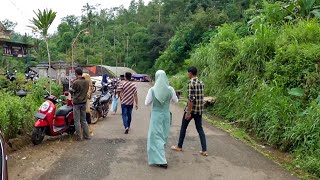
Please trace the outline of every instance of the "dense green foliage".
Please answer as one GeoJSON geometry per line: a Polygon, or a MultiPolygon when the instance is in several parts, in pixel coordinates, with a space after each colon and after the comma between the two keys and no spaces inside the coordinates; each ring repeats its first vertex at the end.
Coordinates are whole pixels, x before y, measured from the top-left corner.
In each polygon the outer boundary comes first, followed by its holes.
{"type": "MultiPolygon", "coordinates": [[[[239,20],[243,10],[249,7],[249,1],[245,0],[241,0],[236,2],[232,0],[221,1],[195,0],[153,0],[146,5],[142,0],[133,0],[127,9],[121,6],[108,9],[102,9],[99,5],[93,6],[87,3],[82,7],[83,15],[79,17],[72,15],[63,18],[56,32],[48,38],[50,53],[53,61],[61,59],[71,62],[71,44],[80,31],[86,28],[89,28],[89,34],[80,33],[74,48],[74,58],[76,62],[82,65],[100,64],[124,66],[132,67],[139,72],[144,73],[152,73],[158,68],[166,69],[162,60],[172,63],[171,70],[178,66],[187,58],[194,47],[203,40],[208,41],[210,38],[210,31],[214,31],[215,27],[225,22],[239,20]],[[154,65],[159,56],[161,57],[154,68],[154,65]]],[[[19,35],[14,35],[13,40],[31,43],[35,45],[35,47],[31,54],[29,61],[33,59],[38,62],[47,61],[48,57],[45,42],[41,40],[19,35]]],[[[10,29],[14,29],[14,23],[6,20],[6,26],[10,29]]]]}
{"type": "MultiPolygon", "coordinates": [[[[319,70],[320,48],[320,24],[317,19],[313,19],[312,13],[303,13],[294,10],[286,11],[283,7],[288,4],[281,2],[270,3],[264,2],[263,6],[254,13],[252,7],[244,12],[254,14],[251,18],[245,19],[241,22],[236,22],[225,24],[217,28],[217,32],[211,34],[211,39],[209,43],[204,42],[190,53],[191,58],[181,62],[194,65],[200,70],[200,74],[206,85],[206,94],[217,97],[217,101],[212,109],[214,113],[236,123],[240,126],[246,128],[248,132],[276,147],[294,154],[296,165],[320,177],[320,126],[319,107],[320,93],[319,81],[320,74],[319,70]]],[[[171,81],[180,89],[181,80],[176,80],[179,76],[174,76],[171,81]]]]}
{"type": "MultiPolygon", "coordinates": [[[[129,8],[120,7],[105,9],[87,4],[83,7],[83,15],[79,17],[71,15],[64,18],[58,28],[57,32],[50,37],[49,45],[53,60],[63,59],[71,61],[71,43],[80,31],[86,28],[90,30],[90,34],[80,34],[75,47],[75,60],[81,64],[102,64],[134,67],[138,72],[153,73],[158,69],[162,69],[172,76],[170,80],[172,85],[177,89],[185,90],[187,81],[185,69],[192,65],[199,69],[199,74],[206,85],[206,95],[217,97],[212,113],[223,117],[246,129],[249,133],[277,148],[293,154],[296,165],[320,178],[320,98],[319,94],[320,34],[320,0],[288,0],[284,1],[264,0],[226,0],[222,1],[210,0],[152,0],[147,6],[140,0],[131,2],[129,8]]],[[[31,55],[38,61],[42,61],[47,59],[45,45],[42,41],[19,35],[14,36],[21,41],[31,41],[37,46],[31,55]]],[[[13,119],[20,119],[12,114],[13,119]]],[[[20,122],[15,127],[22,127],[20,122]]],[[[14,129],[6,132],[10,134],[14,129]]]]}
{"type": "MultiPolygon", "coordinates": [[[[40,105],[44,102],[43,96],[45,93],[42,87],[50,85],[47,79],[41,79],[34,83],[26,81],[23,74],[17,74],[17,80],[13,82],[9,82],[4,76],[0,76],[0,84],[1,88],[0,95],[1,100],[0,105],[1,110],[0,113],[0,128],[4,134],[6,139],[14,138],[18,135],[23,135],[30,132],[34,124],[34,115],[38,109],[40,105]],[[21,98],[15,95],[16,92],[21,89],[25,89],[28,93],[26,97],[21,98]]],[[[61,87],[53,83],[53,87],[52,90],[53,94],[57,96],[61,94],[62,90],[61,87]]]]}

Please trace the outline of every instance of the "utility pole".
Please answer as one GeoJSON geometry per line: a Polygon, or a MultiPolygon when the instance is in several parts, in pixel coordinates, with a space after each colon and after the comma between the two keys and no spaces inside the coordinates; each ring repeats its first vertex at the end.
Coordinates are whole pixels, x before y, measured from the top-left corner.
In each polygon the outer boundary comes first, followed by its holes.
{"type": "Polygon", "coordinates": [[[105,47],[103,45],[105,42],[105,33],[104,24],[103,27],[103,43],[101,43],[102,48],[101,61],[101,68],[103,64],[104,54],[105,51],[104,50],[105,47]]]}
{"type": "Polygon", "coordinates": [[[117,72],[118,64],[117,57],[115,55],[116,55],[115,48],[115,30],[112,32],[114,32],[114,56],[116,60],[116,75],[117,77],[117,72]]]}
{"type": "Polygon", "coordinates": [[[126,54],[127,67],[129,67],[128,60],[128,54],[129,40],[129,35],[127,34],[126,38],[127,36],[127,45],[126,43],[127,49],[127,54],[126,52],[127,56],[126,54]]]}
{"type": "Polygon", "coordinates": [[[159,12],[158,19],[158,23],[161,24],[161,4],[159,2],[159,12]]]}

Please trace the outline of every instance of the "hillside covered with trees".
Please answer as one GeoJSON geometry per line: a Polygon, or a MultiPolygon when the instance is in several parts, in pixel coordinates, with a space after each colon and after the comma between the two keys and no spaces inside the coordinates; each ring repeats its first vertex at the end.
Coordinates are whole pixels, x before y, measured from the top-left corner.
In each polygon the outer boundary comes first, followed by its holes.
{"type": "MultiPolygon", "coordinates": [[[[301,168],[320,178],[320,76],[319,72],[320,56],[320,0],[287,0],[281,1],[267,0],[153,0],[146,5],[142,0],[132,2],[128,8],[120,7],[104,9],[98,5],[94,6],[87,4],[83,6],[83,15],[79,17],[72,15],[63,18],[56,32],[49,37],[49,46],[53,60],[63,59],[71,62],[71,45],[73,40],[82,29],[89,28],[89,34],[83,34],[79,37],[75,50],[75,60],[82,65],[99,64],[126,66],[131,67],[139,72],[152,74],[158,69],[163,69],[171,76],[170,80],[172,85],[177,89],[186,89],[185,69],[189,66],[196,66],[199,70],[201,78],[206,85],[206,95],[217,97],[214,106],[210,108],[210,113],[217,115],[245,129],[249,133],[272,146],[292,154],[296,167],[301,168]]],[[[36,47],[32,54],[36,61],[43,61],[47,59],[46,47],[44,42],[33,38],[16,35],[16,39],[32,42],[36,47]]]]}

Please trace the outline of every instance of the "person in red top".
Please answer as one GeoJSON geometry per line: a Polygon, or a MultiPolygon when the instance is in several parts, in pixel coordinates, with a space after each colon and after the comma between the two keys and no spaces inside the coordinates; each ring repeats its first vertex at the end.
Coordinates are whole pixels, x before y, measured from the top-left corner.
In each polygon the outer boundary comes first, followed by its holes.
{"type": "Polygon", "coordinates": [[[126,73],[125,74],[125,81],[124,81],[119,85],[118,90],[121,103],[122,113],[123,124],[125,128],[125,134],[128,134],[130,127],[132,119],[132,112],[134,104],[135,101],[135,105],[136,111],[138,108],[138,102],[137,89],[135,84],[131,82],[131,80],[132,74],[128,72],[126,73]]]}

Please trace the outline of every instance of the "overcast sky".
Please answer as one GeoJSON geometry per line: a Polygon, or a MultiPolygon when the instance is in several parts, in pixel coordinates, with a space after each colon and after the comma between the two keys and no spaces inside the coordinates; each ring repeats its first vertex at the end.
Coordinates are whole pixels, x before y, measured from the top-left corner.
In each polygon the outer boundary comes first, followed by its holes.
{"type": "MultiPolygon", "coordinates": [[[[68,15],[73,15],[80,16],[82,13],[81,9],[87,2],[91,5],[101,4],[100,9],[106,8],[117,7],[121,5],[128,7],[131,1],[132,0],[1,0],[0,7],[0,20],[8,19],[19,24],[15,27],[15,31],[22,33],[22,34],[27,33],[31,33],[31,29],[26,26],[30,25],[30,20],[34,15],[33,10],[49,8],[57,12],[57,16],[55,20],[49,30],[50,34],[56,31],[57,27],[60,22],[62,18],[68,15]]],[[[145,4],[151,0],[144,0],[145,4]]]]}

